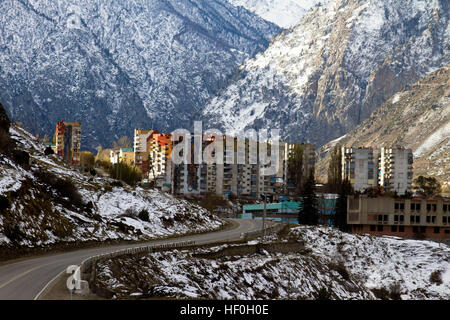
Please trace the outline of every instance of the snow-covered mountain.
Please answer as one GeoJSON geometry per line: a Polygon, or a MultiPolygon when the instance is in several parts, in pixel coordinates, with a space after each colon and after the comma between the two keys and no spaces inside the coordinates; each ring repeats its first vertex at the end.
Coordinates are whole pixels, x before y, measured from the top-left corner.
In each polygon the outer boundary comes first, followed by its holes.
{"type": "Polygon", "coordinates": [[[192,116],[229,77],[235,68],[257,52],[267,47],[272,36],[278,32],[279,28],[241,7],[237,7],[224,0],[147,0],[143,1],[69,0],[54,1],[46,0],[5,0],[0,3],[0,99],[14,120],[21,122],[34,133],[53,134],[56,122],[62,119],[82,122],[82,146],[94,149],[100,144],[107,145],[122,135],[132,136],[134,127],[154,127],[164,131],[191,125],[192,116]]]}
{"type": "Polygon", "coordinates": [[[449,2],[444,0],[330,0],[327,5],[312,8],[292,30],[283,32],[274,38],[267,50],[246,61],[226,88],[207,104],[203,115],[210,120],[210,126],[226,129],[231,135],[247,128],[280,128],[283,136],[291,140],[306,140],[319,145],[343,135],[369,116],[373,111],[405,86],[449,63],[450,55],[449,2]]]}
{"type": "Polygon", "coordinates": [[[274,23],[283,28],[290,28],[297,24],[306,12],[315,5],[327,4],[328,0],[229,0],[230,3],[237,6],[241,6],[258,15],[266,20],[274,23]]]}

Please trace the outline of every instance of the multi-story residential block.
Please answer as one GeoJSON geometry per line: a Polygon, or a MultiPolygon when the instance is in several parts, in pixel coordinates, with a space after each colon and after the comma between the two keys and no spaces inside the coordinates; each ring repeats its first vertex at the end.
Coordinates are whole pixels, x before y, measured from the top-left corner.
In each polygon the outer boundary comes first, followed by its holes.
{"type": "Polygon", "coordinates": [[[139,129],[135,129],[134,134],[134,160],[135,166],[139,168],[144,176],[148,175],[149,170],[149,158],[151,146],[151,134],[159,132],[155,130],[139,129]]]}
{"type": "Polygon", "coordinates": [[[377,186],[377,174],[376,161],[374,161],[373,148],[354,148],[342,147],[342,178],[349,180],[355,191],[363,191],[368,188],[377,186]]]}
{"type": "Polygon", "coordinates": [[[81,154],[80,155],[81,141],[81,122],[75,122],[61,121],[57,123],[55,135],[56,139],[56,153],[64,159],[68,163],[75,166],[80,166],[81,154]]]}
{"type": "Polygon", "coordinates": [[[148,175],[150,181],[155,181],[157,186],[162,187],[170,178],[168,169],[170,168],[170,163],[172,148],[172,141],[171,134],[164,134],[157,132],[155,132],[150,135],[149,146],[149,155],[150,169],[148,175]]]}
{"type": "Polygon", "coordinates": [[[119,148],[117,149],[111,149],[110,154],[110,162],[113,164],[120,163],[124,163],[128,165],[129,166],[134,166],[135,162],[135,154],[133,148],[119,148]]]}
{"type": "Polygon", "coordinates": [[[400,195],[403,195],[407,192],[411,192],[411,183],[413,172],[412,173],[413,154],[411,149],[397,148],[388,148],[382,147],[379,157],[379,185],[383,187],[387,191],[395,192],[400,195]]]}
{"type": "Polygon", "coordinates": [[[355,198],[349,197],[347,201],[347,222],[350,226],[353,233],[366,233],[378,235],[390,235],[410,238],[414,237],[437,238],[450,238],[450,199],[438,197],[429,199],[421,198],[403,199],[391,197],[383,197],[373,198],[363,197],[355,198]]]}

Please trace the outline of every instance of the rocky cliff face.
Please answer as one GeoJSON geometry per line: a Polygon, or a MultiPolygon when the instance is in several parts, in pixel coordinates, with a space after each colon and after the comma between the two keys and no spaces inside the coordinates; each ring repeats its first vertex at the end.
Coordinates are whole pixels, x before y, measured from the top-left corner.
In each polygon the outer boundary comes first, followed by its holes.
{"type": "Polygon", "coordinates": [[[249,60],[240,68],[240,72],[220,94],[209,102],[204,111],[204,116],[210,120],[212,126],[219,127],[233,133],[250,128],[281,128],[284,137],[290,140],[304,140],[321,145],[346,133],[367,118],[371,113],[405,85],[410,84],[443,66],[450,63],[450,48],[449,5],[447,1],[431,0],[424,1],[412,0],[405,1],[383,0],[332,0],[327,5],[315,7],[307,13],[296,27],[275,37],[268,49],[249,60]]]}
{"type": "Polygon", "coordinates": [[[34,133],[53,133],[56,122],[63,119],[83,122],[82,145],[93,149],[99,144],[108,145],[122,135],[133,135],[133,127],[154,127],[164,131],[191,125],[192,116],[229,77],[237,66],[257,52],[267,47],[272,36],[280,29],[241,7],[235,7],[225,0],[184,0],[108,1],[102,0],[88,1],[8,0],[0,3],[0,99],[14,120],[21,122],[34,133]]]}
{"type": "Polygon", "coordinates": [[[413,149],[414,159],[414,177],[421,175],[436,177],[441,183],[446,191],[450,194],[450,65],[434,72],[415,83],[407,86],[397,93],[373,113],[362,123],[344,136],[323,146],[319,151],[322,157],[317,165],[318,175],[325,182],[329,156],[327,152],[338,143],[345,146],[370,146],[377,148],[384,146],[401,146],[413,149]]]}

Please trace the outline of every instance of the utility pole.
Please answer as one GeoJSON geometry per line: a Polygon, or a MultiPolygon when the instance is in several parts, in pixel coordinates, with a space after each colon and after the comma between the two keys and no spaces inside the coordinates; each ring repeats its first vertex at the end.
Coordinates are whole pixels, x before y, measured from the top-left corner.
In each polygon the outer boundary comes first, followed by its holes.
{"type": "Polygon", "coordinates": [[[266,205],[267,207],[266,195],[263,195],[264,199],[264,205],[263,216],[263,220],[262,229],[263,227],[262,234],[262,242],[264,242],[265,238],[265,229],[266,229],[265,227],[266,223],[265,225],[266,215],[266,205]]]}

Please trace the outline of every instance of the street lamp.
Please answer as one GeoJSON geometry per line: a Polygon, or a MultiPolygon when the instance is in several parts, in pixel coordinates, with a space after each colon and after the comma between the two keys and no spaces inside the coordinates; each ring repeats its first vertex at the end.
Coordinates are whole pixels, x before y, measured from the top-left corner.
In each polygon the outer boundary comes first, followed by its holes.
{"type": "Polygon", "coordinates": [[[263,216],[262,233],[262,237],[261,241],[264,242],[265,236],[265,228],[266,230],[265,226],[266,214],[267,196],[263,194],[260,196],[264,197],[264,205],[263,216]]]}

